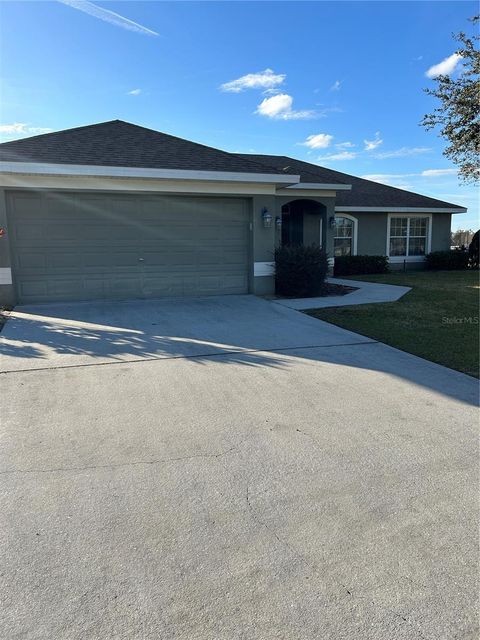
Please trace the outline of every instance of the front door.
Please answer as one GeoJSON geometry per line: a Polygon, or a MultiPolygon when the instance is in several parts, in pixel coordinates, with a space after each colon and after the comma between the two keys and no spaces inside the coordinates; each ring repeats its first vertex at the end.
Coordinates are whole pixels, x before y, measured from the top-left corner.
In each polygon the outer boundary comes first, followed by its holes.
{"type": "Polygon", "coordinates": [[[304,216],[303,211],[296,208],[292,208],[288,205],[282,208],[282,246],[291,245],[301,245],[303,242],[303,230],[304,216]]]}

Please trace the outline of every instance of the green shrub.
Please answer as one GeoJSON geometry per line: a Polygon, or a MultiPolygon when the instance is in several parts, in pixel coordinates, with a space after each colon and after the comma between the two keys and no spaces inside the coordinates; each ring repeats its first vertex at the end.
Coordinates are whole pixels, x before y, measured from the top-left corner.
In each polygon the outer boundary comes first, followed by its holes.
{"type": "Polygon", "coordinates": [[[334,276],[360,275],[386,273],[389,269],[387,256],[377,255],[356,255],[354,256],[343,256],[335,258],[334,269],[334,276]]]}
{"type": "Polygon", "coordinates": [[[469,264],[469,256],[466,251],[454,250],[447,250],[443,251],[436,251],[431,253],[426,256],[426,268],[430,270],[460,270],[467,269],[469,264]]]}
{"type": "Polygon", "coordinates": [[[296,246],[285,246],[277,248],[275,252],[275,280],[276,294],[293,297],[311,297],[321,294],[328,269],[328,260],[325,252],[316,245],[306,246],[302,245],[296,246]]]}

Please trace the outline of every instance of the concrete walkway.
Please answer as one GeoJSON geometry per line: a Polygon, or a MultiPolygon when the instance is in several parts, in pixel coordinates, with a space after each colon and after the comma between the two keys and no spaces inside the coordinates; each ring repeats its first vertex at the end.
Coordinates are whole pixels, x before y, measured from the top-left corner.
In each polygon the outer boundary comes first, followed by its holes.
{"type": "Polygon", "coordinates": [[[276,299],[272,302],[297,310],[303,310],[317,308],[322,308],[388,302],[395,302],[412,289],[410,287],[367,282],[336,278],[327,278],[328,283],[341,285],[358,287],[358,289],[348,294],[341,296],[330,296],[290,299],[276,299]]]}

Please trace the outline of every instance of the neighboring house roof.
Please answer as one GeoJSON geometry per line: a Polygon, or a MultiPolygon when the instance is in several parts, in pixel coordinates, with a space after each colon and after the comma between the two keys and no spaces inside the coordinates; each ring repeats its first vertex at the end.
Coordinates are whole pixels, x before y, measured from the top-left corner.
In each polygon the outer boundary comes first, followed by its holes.
{"type": "Polygon", "coordinates": [[[239,157],[265,163],[289,173],[296,173],[301,175],[301,182],[334,183],[347,183],[352,185],[351,191],[338,191],[336,197],[336,208],[347,207],[403,207],[441,209],[447,208],[453,210],[457,209],[461,212],[466,211],[464,207],[419,194],[358,177],[285,156],[264,155],[256,154],[237,154],[239,157]]]}
{"type": "Polygon", "coordinates": [[[8,142],[0,143],[0,161],[38,163],[65,164],[160,169],[173,169],[199,171],[212,171],[286,175],[283,171],[274,167],[268,167],[266,162],[258,163],[252,158],[245,158],[210,147],[119,120],[107,122],[54,132],[8,142]]]}

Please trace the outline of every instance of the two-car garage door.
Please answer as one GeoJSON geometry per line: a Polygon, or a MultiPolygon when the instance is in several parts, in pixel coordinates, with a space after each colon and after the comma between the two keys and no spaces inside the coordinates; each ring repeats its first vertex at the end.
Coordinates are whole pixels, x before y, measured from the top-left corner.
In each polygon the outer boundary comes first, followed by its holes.
{"type": "Polygon", "coordinates": [[[114,299],[217,294],[239,294],[248,292],[248,256],[249,252],[248,201],[240,198],[190,197],[135,194],[64,192],[36,192],[18,191],[9,193],[7,201],[13,272],[19,302],[33,302],[63,300],[114,299]]]}

